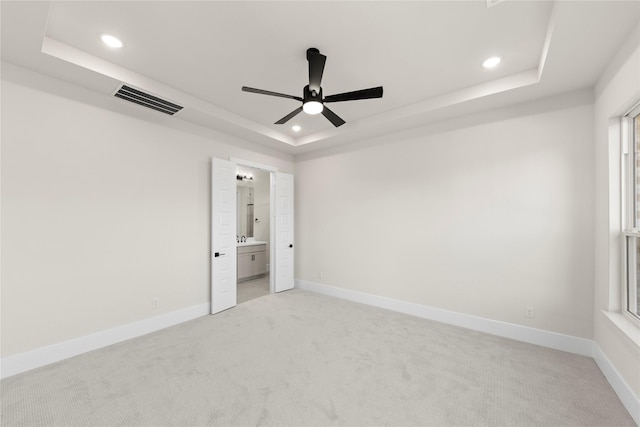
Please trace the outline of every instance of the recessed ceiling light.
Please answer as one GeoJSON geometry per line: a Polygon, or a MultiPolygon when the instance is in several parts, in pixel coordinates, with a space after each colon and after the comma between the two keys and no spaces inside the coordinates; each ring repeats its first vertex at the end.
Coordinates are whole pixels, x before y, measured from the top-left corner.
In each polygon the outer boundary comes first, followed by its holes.
{"type": "Polygon", "coordinates": [[[104,43],[108,46],[114,48],[121,48],[123,45],[122,41],[116,37],[108,34],[100,34],[99,36],[103,43],[104,43]]]}
{"type": "Polygon", "coordinates": [[[496,66],[501,62],[502,58],[503,57],[498,56],[494,56],[485,60],[482,64],[484,68],[492,68],[496,66]]]}
{"type": "Polygon", "coordinates": [[[299,132],[301,130],[301,126],[297,125],[293,125],[292,128],[293,131],[295,132],[299,132]]]}

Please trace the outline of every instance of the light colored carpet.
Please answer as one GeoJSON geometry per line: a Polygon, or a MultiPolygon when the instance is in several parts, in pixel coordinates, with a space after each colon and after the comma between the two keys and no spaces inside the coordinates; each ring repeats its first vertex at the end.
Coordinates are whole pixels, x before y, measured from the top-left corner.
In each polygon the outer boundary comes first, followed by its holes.
{"type": "Polygon", "coordinates": [[[270,291],[269,274],[253,280],[242,282],[237,284],[237,304],[240,304],[250,300],[264,296],[269,295],[270,291]]]}
{"type": "Polygon", "coordinates": [[[1,381],[3,426],[202,426],[206,425],[227,426],[631,426],[635,425],[592,359],[522,343],[299,290],[257,298],[214,316],[208,316],[1,381]]]}

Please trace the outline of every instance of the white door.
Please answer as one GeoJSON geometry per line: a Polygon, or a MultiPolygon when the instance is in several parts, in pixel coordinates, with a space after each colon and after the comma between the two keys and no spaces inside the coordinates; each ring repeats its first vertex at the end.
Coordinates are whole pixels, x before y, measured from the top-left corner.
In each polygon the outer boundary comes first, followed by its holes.
{"type": "Polygon", "coordinates": [[[288,290],[294,288],[294,227],[293,204],[294,200],[293,175],[277,172],[276,177],[275,200],[275,241],[276,245],[275,252],[276,261],[275,264],[275,279],[274,288],[275,292],[279,292],[288,290]]]}
{"type": "Polygon", "coordinates": [[[211,229],[212,234],[211,239],[212,256],[211,267],[211,313],[214,314],[232,307],[236,306],[236,260],[237,256],[236,247],[236,166],[233,162],[212,158],[212,175],[211,186],[212,190],[211,229]]]}

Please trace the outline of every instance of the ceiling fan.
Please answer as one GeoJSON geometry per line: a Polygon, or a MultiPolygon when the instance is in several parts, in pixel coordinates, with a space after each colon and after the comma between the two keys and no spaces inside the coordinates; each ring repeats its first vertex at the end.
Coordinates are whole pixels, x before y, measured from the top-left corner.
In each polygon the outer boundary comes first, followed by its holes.
{"type": "Polygon", "coordinates": [[[383,94],[383,86],[326,96],[328,97],[323,97],[321,82],[326,59],[325,55],[320,54],[319,50],[315,48],[309,48],[306,53],[306,57],[309,64],[309,85],[305,86],[303,90],[303,96],[299,97],[270,91],[243,86],[242,91],[260,94],[293,99],[304,103],[299,107],[279,120],[274,124],[284,124],[302,111],[312,115],[322,113],[336,128],[342,125],[346,122],[323,104],[327,103],[376,98],[381,98],[383,94]]]}

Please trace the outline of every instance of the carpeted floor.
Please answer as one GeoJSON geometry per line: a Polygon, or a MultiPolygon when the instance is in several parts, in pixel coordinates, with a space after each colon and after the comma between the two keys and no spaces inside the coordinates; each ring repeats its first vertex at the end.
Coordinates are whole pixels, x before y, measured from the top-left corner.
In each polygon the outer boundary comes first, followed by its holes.
{"type": "Polygon", "coordinates": [[[635,425],[592,359],[522,343],[299,290],[256,298],[215,316],[208,316],[3,380],[0,384],[2,393],[2,426],[208,426],[631,426],[635,425]]]}

